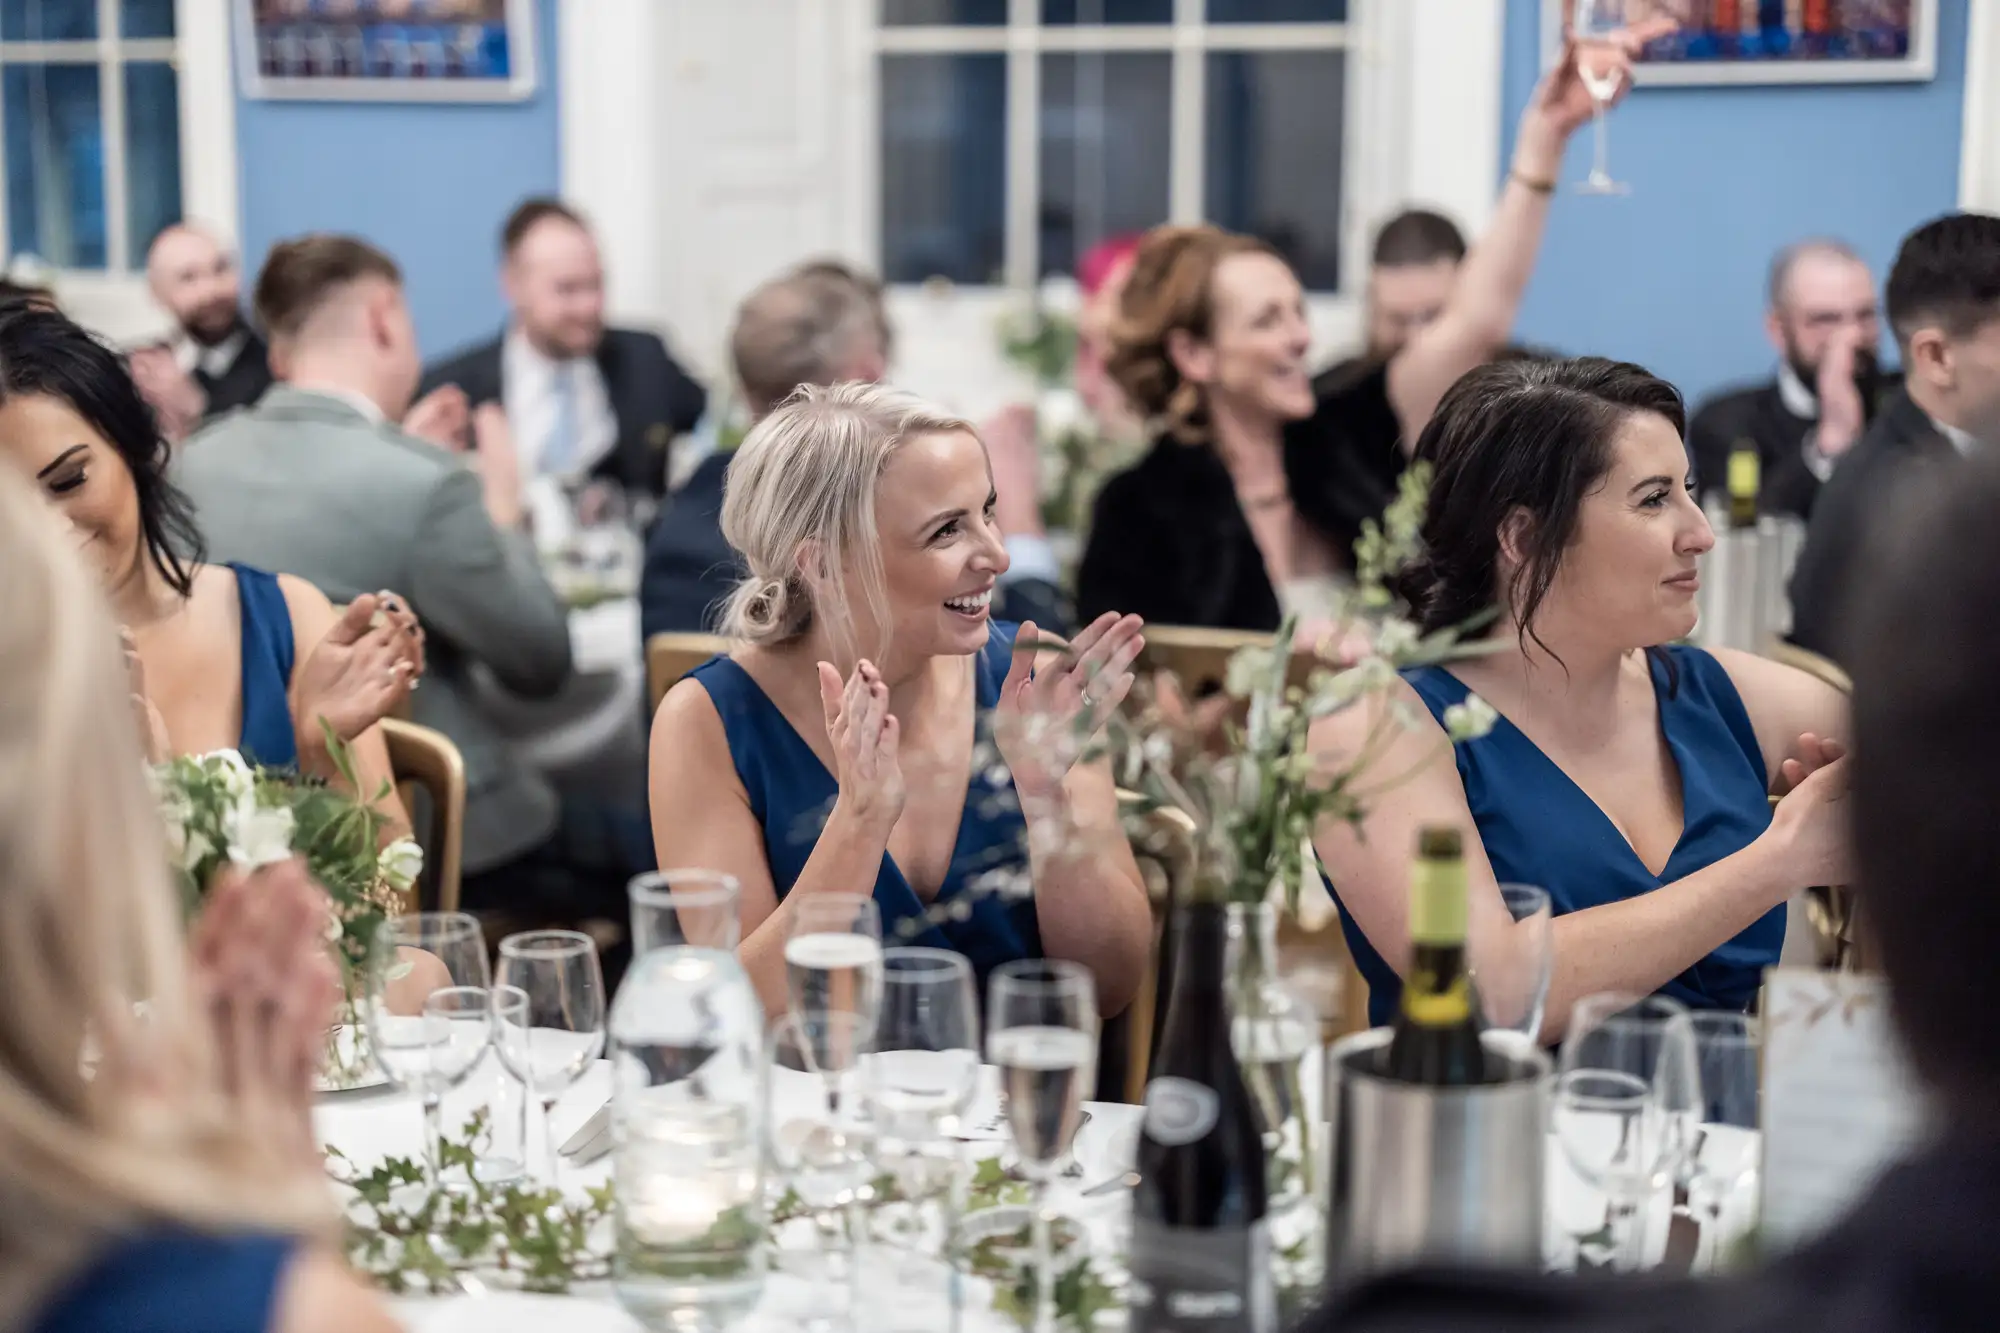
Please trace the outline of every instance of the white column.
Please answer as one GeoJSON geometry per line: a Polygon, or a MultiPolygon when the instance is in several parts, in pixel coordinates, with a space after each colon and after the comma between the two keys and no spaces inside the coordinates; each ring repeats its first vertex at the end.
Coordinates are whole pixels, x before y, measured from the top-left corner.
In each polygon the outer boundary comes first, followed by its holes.
{"type": "MultiPolygon", "coordinates": [[[[183,217],[206,224],[231,241],[240,236],[242,227],[235,105],[238,72],[232,59],[231,28],[236,6],[228,0],[177,0],[175,17],[180,121],[183,217]]],[[[143,261],[143,255],[133,255],[135,265],[143,261]]]]}
{"type": "Polygon", "coordinates": [[[662,61],[673,56],[663,49],[660,0],[546,0],[558,6],[560,176],[562,197],[589,218],[599,239],[607,271],[609,315],[615,321],[656,328],[666,324],[664,258],[676,238],[661,234],[665,215],[660,194],[665,135],[674,129],[663,124],[658,92],[664,76],[662,61]]]}
{"type": "Polygon", "coordinates": [[[1959,207],[1964,210],[2000,214],[2000,4],[1992,0],[1972,0],[1965,56],[1959,207]]]}

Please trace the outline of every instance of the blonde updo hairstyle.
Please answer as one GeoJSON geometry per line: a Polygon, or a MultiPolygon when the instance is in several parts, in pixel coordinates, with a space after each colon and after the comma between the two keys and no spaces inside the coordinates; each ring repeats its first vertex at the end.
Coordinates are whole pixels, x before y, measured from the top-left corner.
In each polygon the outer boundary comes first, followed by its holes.
{"type": "Polygon", "coordinates": [[[279,1146],[248,1133],[221,1095],[214,1038],[187,969],[179,889],[170,876],[166,834],[148,784],[117,631],[98,584],[39,495],[16,471],[0,471],[0,783],[0,1160],[0,1329],[31,1325],[34,1306],[116,1239],[154,1228],[215,1232],[270,1231],[330,1234],[336,1216],[325,1188],[284,1169],[279,1146]],[[105,1059],[92,1073],[86,1054],[95,1047],[105,1059]]]}
{"type": "Polygon", "coordinates": [[[1278,255],[1268,243],[1209,225],[1156,227],[1145,235],[1135,255],[1110,332],[1106,369],[1147,421],[1186,444],[1210,443],[1211,427],[1206,396],[1200,386],[1183,378],[1169,350],[1170,337],[1177,331],[1206,342],[1212,335],[1215,309],[1215,277],[1223,261],[1238,254],[1278,255]]]}
{"type": "Polygon", "coordinates": [[[865,655],[857,639],[857,606],[865,605],[886,634],[888,609],[876,522],[877,485],[896,451],[909,440],[928,434],[961,431],[978,437],[973,425],[909,393],[877,384],[848,382],[826,386],[804,385],[750,430],[730,462],[720,520],[723,535],[748,568],[726,603],[722,626],[727,635],[754,646],[778,646],[798,639],[818,623],[827,629],[837,649],[854,657],[865,655]]]}

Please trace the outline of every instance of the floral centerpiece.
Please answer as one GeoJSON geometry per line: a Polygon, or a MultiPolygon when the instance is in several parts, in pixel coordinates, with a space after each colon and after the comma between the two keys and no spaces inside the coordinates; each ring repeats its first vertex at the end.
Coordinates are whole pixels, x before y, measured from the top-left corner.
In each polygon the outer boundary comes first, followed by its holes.
{"type": "Polygon", "coordinates": [[[424,864],[421,848],[407,837],[382,844],[384,817],[374,807],[388,792],[386,784],[366,802],[351,794],[362,790],[349,747],[328,731],[328,749],[346,790],[285,770],[253,767],[234,749],[176,758],[148,770],[167,833],[169,854],[191,916],[217,875],[226,866],[247,872],[297,855],[327,892],[332,909],[327,932],[340,967],[345,998],[340,1026],[331,1037],[322,1083],[329,1088],[351,1087],[372,1075],[372,1052],[352,1014],[366,981],[369,952],[379,924],[400,910],[424,864]]]}

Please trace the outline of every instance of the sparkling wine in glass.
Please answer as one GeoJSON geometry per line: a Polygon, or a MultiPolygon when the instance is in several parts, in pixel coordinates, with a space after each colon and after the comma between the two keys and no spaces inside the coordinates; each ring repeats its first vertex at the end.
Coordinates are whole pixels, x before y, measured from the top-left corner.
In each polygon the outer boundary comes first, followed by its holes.
{"type": "Polygon", "coordinates": [[[1054,1328],[1053,1279],[1048,1191],[1057,1163],[1069,1152],[1080,1124],[1085,1090],[1095,1081],[1098,1029],[1094,980],[1086,967],[1068,960],[1029,960],[1004,964],[991,975],[988,1014],[987,1058],[998,1067],[1009,1128],[1022,1171],[1033,1185],[1033,1258],[1037,1275],[1036,1329],[1054,1328]]]}
{"type": "Polygon", "coordinates": [[[1577,73],[1593,103],[1593,162],[1587,178],[1578,188],[1582,194],[1621,195],[1629,193],[1629,186],[1613,178],[1609,172],[1607,111],[1619,92],[1624,77],[1617,38],[1626,24],[1627,0],[1575,0],[1572,21],[1577,73]]]}
{"type": "Polygon", "coordinates": [[[883,954],[880,914],[872,896],[831,894],[814,895],[794,904],[785,950],[790,1009],[795,1013],[852,1013],[863,1027],[872,1031],[878,1017],[882,988],[883,954]]]}
{"type": "Polygon", "coordinates": [[[574,931],[550,930],[514,934],[501,941],[497,983],[525,993],[525,1028],[508,1023],[496,1044],[504,1065],[539,1099],[543,1113],[544,1145],[550,1180],[556,1179],[557,1165],[552,1118],[554,1104],[605,1050],[606,1000],[596,944],[589,936],[574,931]]]}

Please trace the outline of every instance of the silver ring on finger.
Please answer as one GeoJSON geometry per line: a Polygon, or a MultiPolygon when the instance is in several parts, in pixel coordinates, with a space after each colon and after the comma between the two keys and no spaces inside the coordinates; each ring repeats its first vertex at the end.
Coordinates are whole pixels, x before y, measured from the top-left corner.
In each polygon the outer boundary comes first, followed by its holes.
{"type": "Polygon", "coordinates": [[[1092,695],[1088,688],[1084,687],[1079,690],[1079,700],[1085,709],[1094,709],[1098,702],[1092,695]]]}

